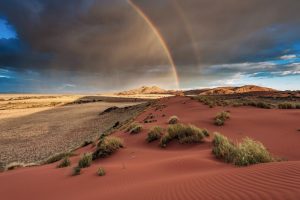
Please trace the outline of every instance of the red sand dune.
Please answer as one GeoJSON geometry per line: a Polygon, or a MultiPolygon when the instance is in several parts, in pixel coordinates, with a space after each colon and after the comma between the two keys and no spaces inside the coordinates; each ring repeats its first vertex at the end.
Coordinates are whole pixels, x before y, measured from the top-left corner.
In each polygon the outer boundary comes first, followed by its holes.
{"type": "MultiPolygon", "coordinates": [[[[173,97],[160,100],[162,104],[168,105],[161,111],[156,111],[152,108],[140,115],[137,119],[140,123],[150,113],[154,114],[158,122],[144,125],[145,130],[137,136],[122,132],[114,133],[125,140],[126,147],[109,158],[94,162],[90,168],[84,169],[82,175],[74,177],[70,176],[71,168],[56,169],[54,164],[11,171],[0,174],[0,189],[1,199],[6,200],[28,199],[32,200],[49,199],[63,200],[67,199],[76,200],[120,199],[124,200],[141,199],[187,200],[198,199],[234,200],[273,199],[300,199],[300,134],[297,130],[300,125],[300,110],[267,110],[249,107],[225,108],[231,112],[231,119],[227,121],[224,127],[217,127],[213,125],[213,117],[224,108],[210,108],[188,98],[182,97],[173,97]],[[191,123],[211,131],[219,131],[235,140],[248,136],[263,142],[273,154],[288,159],[289,161],[256,165],[248,167],[239,168],[215,159],[211,152],[211,142],[207,140],[204,144],[192,145],[180,145],[175,142],[171,143],[166,149],[159,148],[157,143],[147,144],[145,140],[147,129],[155,125],[167,126],[166,122],[171,115],[177,115],[183,123],[191,123]],[[107,173],[105,177],[97,177],[96,172],[99,166],[104,167],[107,173]]],[[[91,147],[85,147],[77,152],[85,152],[91,150],[91,147]]],[[[73,157],[72,162],[74,167],[79,157],[73,157]]]]}

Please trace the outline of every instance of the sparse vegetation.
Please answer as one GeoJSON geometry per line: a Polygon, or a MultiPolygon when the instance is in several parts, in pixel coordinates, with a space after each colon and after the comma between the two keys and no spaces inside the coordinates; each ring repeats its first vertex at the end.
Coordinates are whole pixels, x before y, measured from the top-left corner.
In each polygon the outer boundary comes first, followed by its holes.
{"type": "Polygon", "coordinates": [[[97,172],[98,176],[102,176],[106,175],[106,173],[104,169],[105,168],[99,167],[101,168],[98,168],[97,172]]]}
{"type": "Polygon", "coordinates": [[[235,144],[232,142],[226,137],[218,133],[216,133],[213,142],[213,148],[212,152],[214,153],[217,158],[222,159],[226,162],[236,164],[234,165],[242,166],[246,166],[254,164],[262,163],[271,162],[275,160],[267,150],[262,143],[253,140],[249,138],[245,138],[241,143],[237,144],[235,144]]]}
{"type": "Polygon", "coordinates": [[[92,153],[85,153],[80,159],[78,163],[78,167],[82,168],[86,168],[90,166],[92,162],[92,153]]]}
{"type": "Polygon", "coordinates": [[[163,128],[159,126],[156,126],[152,128],[148,134],[147,139],[146,137],[146,141],[150,143],[150,142],[160,139],[162,135],[164,130],[163,129],[163,128]]]}
{"type": "Polygon", "coordinates": [[[75,176],[80,175],[81,171],[81,168],[78,166],[77,166],[73,168],[72,172],[72,176],[75,176]]]}
{"type": "Polygon", "coordinates": [[[70,157],[76,155],[75,153],[71,152],[66,152],[64,153],[59,153],[52,156],[47,159],[44,163],[45,164],[50,164],[61,160],[66,157],[70,157]]]}
{"type": "Polygon", "coordinates": [[[19,168],[25,167],[25,164],[23,163],[18,162],[14,162],[12,163],[11,163],[7,165],[6,164],[5,170],[13,170],[19,168]]]}
{"type": "Polygon", "coordinates": [[[220,126],[224,125],[225,121],[229,119],[230,117],[230,113],[225,111],[218,113],[216,117],[215,118],[215,125],[220,126]]]}
{"type": "Polygon", "coordinates": [[[283,93],[275,93],[271,96],[267,95],[265,95],[262,93],[246,93],[242,94],[232,94],[222,95],[223,94],[216,95],[200,95],[196,97],[191,98],[211,107],[218,106],[234,106],[232,107],[249,106],[256,107],[266,109],[276,108],[283,109],[300,109],[299,99],[297,98],[295,94],[291,96],[292,95],[286,95],[283,93]]]}
{"type": "Polygon", "coordinates": [[[57,166],[57,168],[62,168],[67,167],[71,165],[71,162],[69,158],[67,157],[66,157],[62,160],[61,161],[57,166]]]}
{"type": "Polygon", "coordinates": [[[168,143],[172,141],[173,139],[177,139],[181,144],[194,143],[198,143],[203,141],[207,134],[207,130],[205,130],[205,131],[193,125],[176,124],[174,125],[170,125],[168,128],[167,133],[163,135],[160,141],[160,146],[164,148],[166,147],[168,143]]]}
{"type": "Polygon", "coordinates": [[[99,142],[97,146],[96,152],[95,150],[93,153],[93,160],[100,158],[103,158],[108,156],[112,154],[118,150],[119,149],[124,147],[124,143],[123,140],[117,137],[109,136],[111,137],[105,137],[101,140],[99,142]]]}
{"type": "Polygon", "coordinates": [[[141,132],[143,128],[143,126],[141,124],[137,123],[133,123],[127,128],[127,132],[129,132],[131,134],[137,134],[141,132]]]}
{"type": "Polygon", "coordinates": [[[168,121],[168,124],[177,124],[179,122],[179,118],[176,116],[171,116],[168,121]]]}
{"type": "Polygon", "coordinates": [[[279,109],[293,109],[297,107],[295,106],[291,103],[286,102],[284,103],[280,103],[278,106],[279,109]]]}

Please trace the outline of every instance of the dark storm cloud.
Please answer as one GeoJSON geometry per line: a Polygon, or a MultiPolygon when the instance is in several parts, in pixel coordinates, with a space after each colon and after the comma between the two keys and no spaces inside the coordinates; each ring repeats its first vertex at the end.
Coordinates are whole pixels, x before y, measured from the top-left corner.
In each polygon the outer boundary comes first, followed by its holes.
{"type": "MultiPolygon", "coordinates": [[[[148,81],[163,80],[169,75],[168,61],[162,48],[155,35],[145,22],[130,6],[125,0],[2,0],[0,6],[0,14],[6,17],[16,30],[19,39],[0,40],[0,67],[13,67],[15,71],[28,69],[38,71],[43,77],[48,77],[49,71],[53,72],[52,80],[63,79],[75,85],[81,84],[112,88],[130,85],[140,78],[148,81]],[[76,78],[78,84],[74,83],[76,78]]],[[[178,69],[181,80],[197,79],[202,70],[214,65],[249,62],[259,62],[274,58],[285,54],[295,42],[300,41],[300,0],[294,0],[171,0],[135,0],[134,2],[140,7],[158,28],[169,47],[178,69]]]]}

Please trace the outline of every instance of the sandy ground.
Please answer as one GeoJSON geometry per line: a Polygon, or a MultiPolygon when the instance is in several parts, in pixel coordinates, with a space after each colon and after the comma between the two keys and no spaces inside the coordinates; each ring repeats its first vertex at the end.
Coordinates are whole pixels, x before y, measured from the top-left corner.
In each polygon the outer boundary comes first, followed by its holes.
{"type": "Polygon", "coordinates": [[[134,105],[137,103],[117,103],[98,102],[94,103],[82,104],[79,105],[61,106],[49,108],[27,109],[23,112],[19,109],[14,109],[13,111],[17,110],[16,114],[0,118],[0,161],[2,165],[13,162],[22,162],[26,163],[39,162],[54,154],[72,150],[80,146],[83,142],[97,139],[101,133],[114,125],[118,121],[122,122],[128,119],[134,115],[134,110],[120,112],[116,111],[105,115],[98,115],[104,110],[112,106],[116,106],[121,107],[134,105]]]}
{"type": "MultiPolygon", "coordinates": [[[[18,199],[53,199],[92,200],[101,199],[106,200],[121,199],[125,200],[140,199],[188,200],[186,199],[205,200],[253,200],[257,199],[266,200],[296,200],[300,199],[300,148],[299,144],[300,138],[299,128],[300,110],[267,110],[249,107],[231,108],[225,108],[231,112],[231,119],[222,127],[213,126],[213,119],[217,112],[225,109],[223,108],[210,108],[183,96],[159,100],[160,103],[167,106],[160,111],[151,108],[139,116],[136,120],[140,122],[150,113],[154,114],[157,122],[144,125],[144,131],[137,135],[130,135],[121,131],[115,133],[114,135],[122,137],[125,141],[126,147],[109,158],[94,162],[92,166],[84,170],[80,176],[71,177],[71,168],[57,169],[54,164],[11,171],[0,174],[0,188],[1,198],[13,200],[18,199]],[[215,159],[211,152],[211,138],[204,143],[195,145],[181,145],[173,142],[165,149],[158,148],[158,143],[147,144],[145,140],[147,132],[152,126],[157,125],[167,127],[167,119],[172,115],[177,115],[183,123],[191,123],[211,131],[219,131],[234,140],[239,140],[244,137],[249,136],[262,142],[275,155],[288,159],[288,161],[263,164],[239,168],[215,159]],[[99,178],[95,173],[100,166],[105,168],[107,175],[99,178]]],[[[77,151],[80,153],[92,151],[92,147],[88,146],[77,151]]],[[[79,157],[72,157],[72,166],[76,165],[79,157]]]]}

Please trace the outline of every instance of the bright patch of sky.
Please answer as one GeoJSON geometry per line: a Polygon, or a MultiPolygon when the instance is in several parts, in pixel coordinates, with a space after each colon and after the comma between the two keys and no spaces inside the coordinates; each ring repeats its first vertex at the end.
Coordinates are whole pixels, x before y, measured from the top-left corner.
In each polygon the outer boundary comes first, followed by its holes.
{"type": "Polygon", "coordinates": [[[17,36],[16,32],[13,27],[14,26],[11,26],[5,19],[1,19],[0,17],[0,39],[8,39],[17,38],[17,36]]]}

